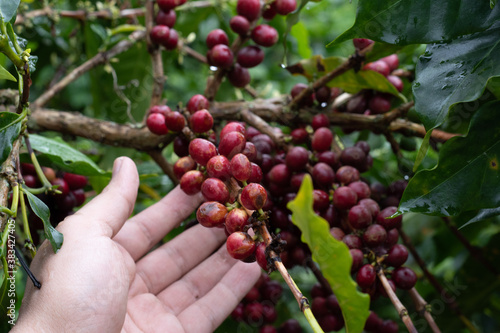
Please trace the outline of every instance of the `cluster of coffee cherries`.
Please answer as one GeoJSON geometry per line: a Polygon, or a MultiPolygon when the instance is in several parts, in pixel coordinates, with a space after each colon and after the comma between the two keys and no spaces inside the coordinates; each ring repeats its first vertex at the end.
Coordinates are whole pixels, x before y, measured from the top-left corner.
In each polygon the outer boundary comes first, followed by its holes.
{"type": "Polygon", "coordinates": [[[185,3],[188,0],[156,0],[159,10],[155,20],[157,24],[150,30],[150,38],[153,43],[163,46],[166,50],[173,50],[177,48],[178,41],[179,37],[177,31],[173,27],[176,21],[175,7],[179,6],[185,3]]]}
{"type": "Polygon", "coordinates": [[[208,34],[206,40],[206,44],[208,48],[207,55],[207,62],[211,66],[227,70],[227,77],[230,83],[236,87],[244,87],[250,82],[251,78],[248,69],[258,65],[264,60],[264,52],[261,47],[271,47],[278,41],[279,37],[276,29],[266,24],[256,24],[261,15],[264,19],[271,20],[276,14],[287,15],[295,10],[297,6],[296,0],[277,0],[263,9],[260,0],[238,0],[236,7],[237,15],[231,18],[229,25],[232,31],[238,35],[243,42],[250,39],[256,44],[247,45],[240,48],[240,45],[234,50],[229,47],[229,38],[225,31],[221,29],[215,29],[208,34]],[[236,57],[233,52],[237,52],[236,57]]]}

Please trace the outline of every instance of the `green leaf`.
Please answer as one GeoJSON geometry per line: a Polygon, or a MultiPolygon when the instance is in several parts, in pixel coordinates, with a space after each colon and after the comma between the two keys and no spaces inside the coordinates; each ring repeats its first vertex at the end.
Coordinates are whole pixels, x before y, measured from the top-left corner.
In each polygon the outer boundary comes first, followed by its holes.
{"type": "MultiPolygon", "coordinates": [[[[334,87],[338,87],[349,93],[354,94],[364,89],[371,89],[392,94],[406,100],[404,96],[400,94],[397,90],[384,76],[377,72],[370,70],[361,70],[357,72],[352,69],[330,81],[327,86],[334,87]]],[[[296,64],[287,67],[287,70],[294,75],[302,75],[307,77],[310,81],[322,76],[338,67],[347,60],[341,57],[332,57],[324,58],[320,55],[316,55],[308,59],[305,59],[296,64]]]]}
{"type": "Polygon", "coordinates": [[[410,211],[433,215],[447,216],[456,215],[466,211],[488,208],[500,207],[500,178],[499,174],[500,148],[500,116],[498,112],[500,106],[500,102],[496,101],[484,104],[472,118],[469,132],[466,137],[455,137],[449,140],[442,146],[439,156],[439,164],[433,169],[420,171],[410,180],[401,200],[399,211],[404,213],[410,211]]]}
{"type": "Polygon", "coordinates": [[[0,80],[8,80],[12,81],[17,82],[17,79],[8,71],[2,66],[0,64],[0,80]]]}
{"type": "Polygon", "coordinates": [[[416,172],[418,168],[424,159],[427,154],[430,142],[430,138],[432,133],[432,131],[428,131],[425,136],[420,147],[418,152],[416,158],[413,168],[413,172],[416,172]]]}
{"type": "Polygon", "coordinates": [[[34,213],[43,221],[44,228],[44,232],[46,237],[50,242],[52,246],[54,253],[57,253],[61,247],[63,243],[63,235],[53,227],[50,222],[50,211],[46,204],[41,200],[37,197],[26,190],[24,193],[27,196],[29,204],[34,213]]]}
{"type": "Polygon", "coordinates": [[[420,1],[408,0],[389,0],[385,1],[359,0],[356,18],[353,26],[329,44],[334,44],[355,38],[367,38],[392,44],[402,45],[415,44],[423,44],[447,41],[466,35],[485,30],[500,18],[500,10],[497,6],[492,10],[486,1],[468,0],[424,0],[420,1]]]}
{"type": "Polygon", "coordinates": [[[18,7],[20,3],[20,0],[1,0],[0,3],[0,15],[2,16],[3,20],[5,23],[9,22],[16,13],[18,7]]]}
{"type": "Polygon", "coordinates": [[[461,226],[460,226],[459,230],[473,223],[479,222],[496,216],[500,215],[500,207],[495,208],[487,209],[482,209],[478,211],[476,215],[467,222],[461,226]]]}
{"type": "Polygon", "coordinates": [[[30,142],[33,149],[41,153],[39,160],[42,164],[47,164],[43,162],[48,162],[53,164],[59,168],[65,171],[87,176],[102,175],[107,173],[101,169],[88,157],[70,146],[60,139],[59,140],[47,138],[42,136],[32,134],[30,137],[30,142]]]}
{"type": "Polygon", "coordinates": [[[313,207],[313,189],[311,177],[306,174],[299,191],[295,199],[288,203],[287,207],[292,211],[292,222],[299,227],[302,233],[302,241],[307,243],[312,253],[313,260],[318,263],[323,274],[330,284],[340,304],[344,318],[347,332],[350,333],[362,332],[365,322],[368,317],[370,300],[369,295],[357,291],[357,284],[352,280],[351,273],[352,259],[350,255],[349,250],[344,243],[335,239],[330,235],[328,223],[314,212],[313,207]]]}
{"type": "Polygon", "coordinates": [[[1,136],[0,145],[0,166],[6,160],[10,153],[12,149],[12,145],[14,141],[18,136],[21,130],[21,126],[20,115],[10,112],[0,112],[0,138],[1,136]]]}
{"type": "Polygon", "coordinates": [[[456,103],[476,100],[483,92],[489,79],[496,76],[500,76],[500,63],[497,56],[500,52],[500,20],[486,31],[462,37],[448,43],[429,45],[425,53],[420,58],[416,68],[416,78],[413,88],[415,99],[415,109],[427,130],[434,128],[443,123],[449,112],[450,107],[456,103]]]}
{"type": "Polygon", "coordinates": [[[300,57],[306,59],[312,57],[312,52],[309,45],[309,33],[305,26],[303,22],[299,22],[291,28],[291,34],[297,41],[297,46],[300,57]]]}
{"type": "Polygon", "coordinates": [[[490,0],[490,7],[492,10],[495,6],[497,2],[497,0],[490,0]]]}

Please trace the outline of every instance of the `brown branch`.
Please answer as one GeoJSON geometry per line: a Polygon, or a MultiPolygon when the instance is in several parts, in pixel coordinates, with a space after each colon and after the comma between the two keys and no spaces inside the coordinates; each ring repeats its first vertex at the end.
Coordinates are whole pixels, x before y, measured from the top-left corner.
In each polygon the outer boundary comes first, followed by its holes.
{"type": "Polygon", "coordinates": [[[169,163],[168,162],[162,154],[161,150],[152,150],[147,152],[162,170],[171,180],[176,186],[179,182],[173,171],[173,166],[169,163]]]}
{"type": "Polygon", "coordinates": [[[486,269],[490,271],[493,275],[498,276],[499,272],[484,256],[480,249],[472,245],[468,240],[456,227],[451,221],[449,217],[443,217],[441,218],[449,229],[455,236],[465,247],[474,258],[483,265],[486,269]]]}
{"type": "MultiPolygon", "coordinates": [[[[19,151],[22,145],[22,137],[21,135],[14,141],[11,152],[5,161],[1,166],[0,181],[0,206],[8,207],[10,185],[14,185],[17,181],[15,176],[16,172],[16,168],[17,160],[19,156],[19,151]]],[[[0,214],[0,233],[4,231],[8,218],[7,214],[0,214]]]]}
{"type": "Polygon", "coordinates": [[[377,273],[378,277],[384,288],[389,298],[393,304],[397,311],[400,317],[410,333],[417,333],[416,329],[408,314],[408,312],[395,293],[389,283],[383,271],[382,267],[377,267],[377,273]]]}
{"type": "MultiPolygon", "coordinates": [[[[147,1],[146,6],[146,14],[145,18],[146,28],[146,36],[147,48],[152,60],[153,80],[152,95],[150,103],[150,107],[160,104],[161,98],[163,91],[165,80],[163,64],[161,53],[159,46],[153,43],[150,38],[150,32],[154,25],[154,1],[147,1]]],[[[147,111],[144,116],[143,122],[145,122],[147,115],[147,111]]]]}
{"type": "Polygon", "coordinates": [[[414,303],[417,310],[426,320],[431,328],[431,329],[433,333],[439,333],[441,332],[430,312],[430,307],[428,304],[418,292],[415,288],[411,288],[413,289],[410,289],[409,293],[414,303]]]}
{"type": "Polygon", "coordinates": [[[245,110],[241,110],[241,115],[243,120],[248,124],[256,128],[262,133],[268,135],[280,148],[285,148],[284,138],[283,135],[276,132],[273,127],[268,124],[265,120],[253,113],[247,109],[243,109],[245,110]]]}
{"type": "Polygon", "coordinates": [[[307,267],[311,269],[311,270],[322,287],[323,289],[327,291],[328,295],[334,294],[333,293],[333,292],[330,284],[324,276],[320,269],[318,267],[313,260],[311,256],[310,255],[306,261],[306,263],[307,267]]]}
{"type": "Polygon", "coordinates": [[[41,95],[32,103],[32,107],[35,108],[43,106],[54,96],[72,82],[91,69],[101,64],[105,63],[111,58],[119,54],[124,52],[134,45],[138,41],[144,39],[146,35],[146,31],[140,30],[142,31],[136,31],[131,34],[128,39],[121,41],[109,50],[105,52],[101,52],[73,70],[56,84],[41,95]]]}
{"type": "Polygon", "coordinates": [[[180,52],[184,53],[194,58],[200,62],[207,64],[208,62],[206,57],[205,56],[186,45],[185,46],[184,41],[179,41],[178,47],[180,52]]]}

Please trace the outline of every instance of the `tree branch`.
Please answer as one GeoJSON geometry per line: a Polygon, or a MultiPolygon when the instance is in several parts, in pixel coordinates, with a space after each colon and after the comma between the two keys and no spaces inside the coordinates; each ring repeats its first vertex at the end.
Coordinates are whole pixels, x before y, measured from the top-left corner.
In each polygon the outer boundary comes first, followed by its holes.
{"type": "MultiPolygon", "coordinates": [[[[145,18],[146,26],[146,35],[147,49],[150,54],[152,62],[153,78],[152,96],[150,103],[150,107],[160,104],[162,94],[165,81],[163,63],[161,55],[161,49],[151,41],[150,36],[150,32],[153,27],[154,23],[154,1],[147,1],[146,6],[146,14],[145,18]]],[[[144,123],[147,116],[147,111],[144,117],[144,123]]]]}
{"type": "Polygon", "coordinates": [[[169,163],[168,162],[163,155],[162,156],[161,150],[152,150],[147,152],[162,170],[171,180],[176,186],[179,182],[173,171],[173,166],[169,163]]]}
{"type": "Polygon", "coordinates": [[[435,333],[441,333],[441,332],[430,312],[430,307],[428,304],[422,297],[415,288],[412,288],[409,292],[410,295],[413,301],[418,312],[422,315],[423,315],[426,320],[431,328],[432,332],[435,333]]]}

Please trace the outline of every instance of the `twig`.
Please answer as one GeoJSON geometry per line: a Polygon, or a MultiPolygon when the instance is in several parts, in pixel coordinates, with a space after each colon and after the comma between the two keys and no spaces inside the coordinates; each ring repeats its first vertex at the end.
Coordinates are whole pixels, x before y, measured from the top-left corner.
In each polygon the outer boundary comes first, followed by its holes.
{"type": "Polygon", "coordinates": [[[464,324],[470,331],[475,333],[479,333],[478,331],[460,309],[458,305],[454,300],[454,299],[444,287],[440,283],[432,273],[428,270],[425,262],[420,256],[413,245],[410,239],[402,229],[398,230],[404,245],[408,248],[413,257],[422,270],[427,279],[438,293],[443,297],[446,298],[446,302],[449,304],[451,309],[457,314],[460,319],[464,324]]]}
{"type": "MultiPolygon", "coordinates": [[[[0,181],[0,206],[7,207],[8,205],[10,184],[17,181],[15,176],[16,172],[16,159],[18,158],[20,149],[22,144],[22,136],[20,136],[14,141],[12,149],[9,155],[5,161],[1,166],[0,181]]],[[[7,223],[8,216],[4,214],[0,214],[0,232],[3,232],[7,223]]]]}
{"type": "Polygon", "coordinates": [[[378,277],[384,288],[388,296],[395,307],[400,317],[410,333],[417,333],[416,329],[408,314],[408,312],[395,293],[389,283],[383,271],[382,267],[377,267],[377,273],[378,277]]]}
{"type": "Polygon", "coordinates": [[[266,121],[261,118],[247,109],[242,109],[241,114],[242,118],[245,122],[259,130],[262,133],[268,135],[280,148],[285,148],[284,138],[282,134],[278,134],[273,127],[269,125],[266,121]]]}
{"type": "Polygon", "coordinates": [[[178,180],[173,171],[173,166],[169,163],[168,162],[163,155],[162,156],[161,150],[151,150],[147,152],[162,170],[171,180],[176,186],[178,184],[178,180]]]}
{"type": "Polygon", "coordinates": [[[207,59],[205,56],[186,45],[185,46],[184,41],[179,41],[179,46],[178,44],[179,51],[188,55],[203,63],[208,63],[207,59]]]}
{"type": "Polygon", "coordinates": [[[15,24],[24,24],[26,20],[29,20],[41,16],[58,16],[62,17],[75,19],[83,21],[84,20],[89,20],[97,18],[104,19],[127,18],[131,18],[144,15],[146,9],[142,8],[134,8],[121,10],[116,16],[111,11],[107,10],[103,10],[91,12],[83,10],[69,11],[71,10],[54,10],[48,6],[43,9],[30,11],[26,13],[17,15],[15,24]]]}
{"type": "Polygon", "coordinates": [[[121,100],[125,102],[127,105],[126,113],[128,117],[132,124],[136,124],[136,122],[131,112],[131,102],[130,100],[123,92],[124,87],[118,85],[118,79],[117,74],[113,66],[109,65],[113,79],[113,88],[115,92],[121,100]]]}
{"type": "Polygon", "coordinates": [[[483,265],[486,269],[490,271],[493,275],[498,276],[499,272],[484,256],[482,252],[476,247],[472,245],[462,233],[452,224],[451,220],[447,217],[440,218],[445,222],[446,225],[455,236],[465,247],[473,257],[483,265]]]}
{"type": "MultiPolygon", "coordinates": [[[[151,41],[150,36],[150,32],[153,27],[154,19],[154,1],[147,1],[146,6],[146,14],[145,18],[146,28],[146,36],[147,48],[152,60],[153,80],[152,95],[150,103],[150,107],[160,104],[162,94],[165,81],[164,71],[160,48],[151,41]]],[[[144,117],[144,123],[147,116],[147,111],[144,117]]]]}
{"type": "Polygon", "coordinates": [[[409,292],[410,295],[416,307],[416,308],[420,315],[423,315],[426,320],[434,333],[439,333],[441,332],[430,312],[430,307],[428,304],[422,297],[415,288],[412,288],[409,292]]]}
{"type": "Polygon", "coordinates": [[[127,40],[123,40],[106,52],[101,52],[73,70],[56,84],[37,98],[32,104],[33,109],[44,105],[54,96],[72,82],[91,69],[101,64],[105,63],[111,58],[127,50],[137,42],[145,38],[147,32],[143,31],[136,31],[131,34],[127,40]]]}

